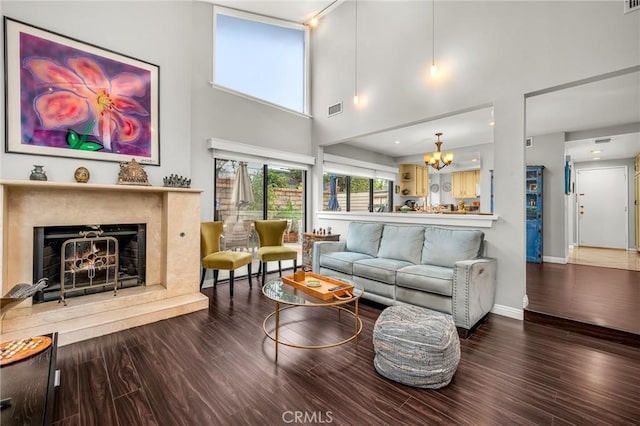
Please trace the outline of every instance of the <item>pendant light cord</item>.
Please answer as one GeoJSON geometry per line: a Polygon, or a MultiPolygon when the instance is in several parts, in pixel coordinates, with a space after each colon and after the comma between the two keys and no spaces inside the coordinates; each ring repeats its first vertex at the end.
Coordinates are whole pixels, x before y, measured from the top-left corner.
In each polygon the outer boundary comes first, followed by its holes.
{"type": "Polygon", "coordinates": [[[354,82],[355,88],[354,86],[355,91],[354,95],[357,96],[358,94],[358,2],[359,1],[355,0],[355,29],[354,34],[355,54],[354,63],[355,61],[354,68],[354,82]]]}
{"type": "Polygon", "coordinates": [[[435,64],[435,0],[432,0],[432,66],[436,65],[435,64]]]}

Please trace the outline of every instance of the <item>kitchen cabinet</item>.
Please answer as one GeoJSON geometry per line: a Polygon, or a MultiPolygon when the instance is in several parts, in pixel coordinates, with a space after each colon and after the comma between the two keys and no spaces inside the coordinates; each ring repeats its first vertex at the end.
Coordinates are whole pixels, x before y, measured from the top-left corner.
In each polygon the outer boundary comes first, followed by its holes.
{"type": "Polygon", "coordinates": [[[429,179],[427,167],[414,164],[401,164],[399,168],[400,186],[400,195],[404,196],[425,197],[429,195],[429,179]]]}
{"type": "Polygon", "coordinates": [[[477,189],[480,179],[480,170],[468,170],[470,171],[453,172],[451,173],[452,179],[452,198],[475,198],[478,196],[477,189]]]}
{"type": "Polygon", "coordinates": [[[527,166],[525,191],[526,195],[526,260],[529,262],[542,263],[543,251],[543,174],[544,166],[527,166]]]}

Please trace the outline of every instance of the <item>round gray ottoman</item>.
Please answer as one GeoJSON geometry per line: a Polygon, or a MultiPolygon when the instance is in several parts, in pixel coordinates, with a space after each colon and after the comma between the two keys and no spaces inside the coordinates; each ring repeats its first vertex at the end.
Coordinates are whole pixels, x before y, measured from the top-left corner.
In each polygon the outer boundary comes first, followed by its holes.
{"type": "Polygon", "coordinates": [[[452,316],[428,309],[410,305],[399,305],[386,308],[377,319],[374,327],[373,340],[375,352],[374,365],[379,374],[387,378],[409,386],[436,389],[448,385],[456,371],[460,358],[460,343],[452,316]]]}

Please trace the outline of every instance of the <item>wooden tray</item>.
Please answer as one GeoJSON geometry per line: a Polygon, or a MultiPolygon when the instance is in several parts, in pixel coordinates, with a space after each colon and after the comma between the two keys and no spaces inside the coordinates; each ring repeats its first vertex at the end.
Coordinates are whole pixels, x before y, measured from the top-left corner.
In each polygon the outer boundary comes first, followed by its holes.
{"type": "Polygon", "coordinates": [[[317,274],[307,272],[305,275],[304,281],[296,281],[293,274],[282,277],[282,281],[286,284],[303,291],[319,299],[324,300],[336,299],[341,300],[348,300],[353,298],[353,290],[354,286],[343,281],[317,274]],[[309,287],[306,283],[310,280],[319,280],[321,285],[317,287],[309,287]],[[341,286],[340,290],[329,290],[332,288],[336,287],[341,286]]]}
{"type": "Polygon", "coordinates": [[[37,336],[35,337],[12,340],[0,344],[0,366],[4,366],[24,359],[35,355],[45,350],[51,345],[52,341],[50,337],[44,336],[37,336]]]}

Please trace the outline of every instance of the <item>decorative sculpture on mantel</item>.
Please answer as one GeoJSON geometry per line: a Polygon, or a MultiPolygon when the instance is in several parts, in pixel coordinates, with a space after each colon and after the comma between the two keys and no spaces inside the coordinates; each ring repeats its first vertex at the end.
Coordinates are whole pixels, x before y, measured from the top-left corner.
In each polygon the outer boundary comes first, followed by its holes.
{"type": "Polygon", "coordinates": [[[142,166],[133,158],[130,162],[120,162],[120,169],[118,177],[118,184],[129,185],[143,185],[150,186],[147,175],[142,166]]]}
{"type": "Polygon", "coordinates": [[[186,188],[190,188],[191,183],[191,179],[188,179],[182,176],[174,175],[176,174],[171,174],[171,175],[163,178],[163,186],[165,187],[186,188]]]}

